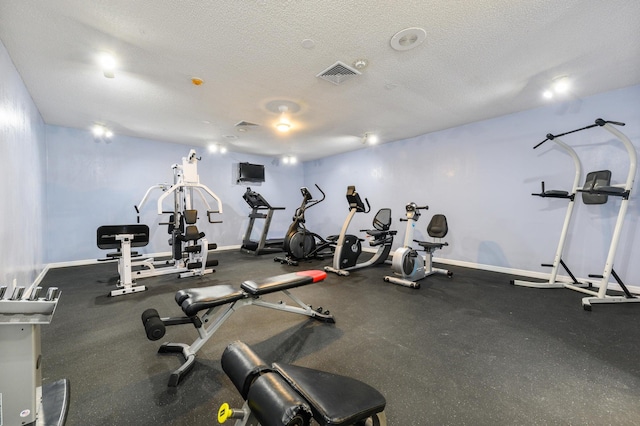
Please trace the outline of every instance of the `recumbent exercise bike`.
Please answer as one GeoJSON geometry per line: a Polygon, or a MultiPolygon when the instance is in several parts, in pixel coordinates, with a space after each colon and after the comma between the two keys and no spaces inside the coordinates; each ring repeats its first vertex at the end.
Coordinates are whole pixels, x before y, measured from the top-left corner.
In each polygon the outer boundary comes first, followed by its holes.
{"type": "MultiPolygon", "coordinates": [[[[448,246],[448,242],[439,242],[419,241],[413,239],[415,225],[421,215],[420,210],[427,210],[429,206],[418,206],[413,202],[406,204],[406,217],[399,220],[407,222],[404,244],[394,252],[392,260],[392,269],[395,276],[385,276],[384,281],[416,289],[420,287],[418,281],[430,275],[437,273],[452,277],[453,273],[447,270],[434,268],[432,264],[433,251],[448,246]],[[410,246],[412,242],[417,243],[426,253],[426,257],[421,256],[417,251],[410,246]]],[[[434,239],[444,238],[448,232],[448,224],[445,216],[441,214],[435,214],[427,226],[427,233],[434,239]]]]}
{"type": "MultiPolygon", "coordinates": [[[[383,208],[378,211],[373,220],[373,229],[365,229],[360,231],[366,233],[371,239],[369,245],[378,248],[373,256],[366,262],[356,263],[362,251],[362,243],[364,239],[352,234],[347,234],[348,228],[356,213],[368,213],[371,209],[367,198],[365,198],[366,207],[354,186],[348,186],[346,197],[349,204],[349,213],[338,236],[332,266],[325,266],[325,271],[335,273],[342,276],[349,276],[349,271],[381,264],[387,262],[396,231],[390,230],[391,220],[391,209],[383,208]]],[[[334,240],[330,236],[328,240],[334,240]]]]}

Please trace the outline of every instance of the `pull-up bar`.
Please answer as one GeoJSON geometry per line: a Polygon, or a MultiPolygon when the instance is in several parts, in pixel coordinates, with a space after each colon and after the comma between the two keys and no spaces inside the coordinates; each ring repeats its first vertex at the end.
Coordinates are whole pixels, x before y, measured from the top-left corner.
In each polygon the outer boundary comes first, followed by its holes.
{"type": "Polygon", "coordinates": [[[546,135],[546,139],[534,146],[533,149],[536,149],[547,141],[559,137],[574,133],[595,127],[599,126],[603,126],[606,124],[611,124],[619,126],[625,126],[625,123],[613,121],[607,121],[600,118],[595,120],[595,124],[593,124],[577,129],[566,132],[560,134],[554,135],[550,133],[546,135]]]}

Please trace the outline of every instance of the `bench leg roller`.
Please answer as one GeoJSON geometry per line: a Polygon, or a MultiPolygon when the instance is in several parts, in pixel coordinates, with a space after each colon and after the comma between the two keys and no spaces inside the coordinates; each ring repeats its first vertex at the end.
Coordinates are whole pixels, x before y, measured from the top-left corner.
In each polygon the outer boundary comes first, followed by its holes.
{"type": "Polygon", "coordinates": [[[158,313],[156,309],[148,309],[143,312],[142,317],[142,322],[148,339],[152,341],[158,340],[164,336],[166,331],[166,328],[158,313]]]}

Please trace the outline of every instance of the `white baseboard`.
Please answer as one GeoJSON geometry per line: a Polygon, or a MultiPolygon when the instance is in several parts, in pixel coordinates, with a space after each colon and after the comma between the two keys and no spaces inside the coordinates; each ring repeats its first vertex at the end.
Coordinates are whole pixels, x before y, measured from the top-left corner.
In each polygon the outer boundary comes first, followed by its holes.
{"type": "MultiPolygon", "coordinates": [[[[551,273],[532,271],[488,265],[465,261],[461,261],[434,257],[433,262],[475,269],[501,273],[520,276],[544,280],[549,280],[551,273]]],[[[600,288],[600,279],[576,277],[581,282],[591,282],[595,288],[600,288]]],[[[609,282],[608,289],[616,291],[622,291],[622,288],[615,282],[609,282]]],[[[636,286],[626,285],[627,289],[632,293],[636,294],[640,294],[640,287],[636,286]]],[[[569,283],[573,281],[569,276],[557,274],[558,281],[565,281],[569,283]]]]}
{"type": "MultiPolygon", "coordinates": [[[[433,257],[433,261],[438,263],[469,268],[474,269],[526,277],[544,280],[551,278],[549,273],[510,268],[464,261],[433,257]]],[[[49,269],[77,266],[91,265],[104,262],[95,259],[82,260],[52,263],[45,266],[45,267],[36,280],[38,284],[49,269]]],[[[216,251],[239,250],[241,245],[219,246],[216,251]]],[[[151,257],[164,257],[171,256],[171,252],[145,254],[142,256],[151,257]]],[[[585,282],[592,282],[595,287],[599,287],[600,282],[590,278],[578,278],[578,280],[585,282]]],[[[612,290],[623,291],[616,282],[610,282],[608,287],[612,290]]],[[[627,286],[628,290],[635,294],[640,294],[640,287],[636,286],[627,286]]],[[[571,281],[570,277],[566,276],[558,275],[559,280],[571,281]]],[[[375,253],[377,250],[370,248],[362,248],[366,252],[375,253]]]]}

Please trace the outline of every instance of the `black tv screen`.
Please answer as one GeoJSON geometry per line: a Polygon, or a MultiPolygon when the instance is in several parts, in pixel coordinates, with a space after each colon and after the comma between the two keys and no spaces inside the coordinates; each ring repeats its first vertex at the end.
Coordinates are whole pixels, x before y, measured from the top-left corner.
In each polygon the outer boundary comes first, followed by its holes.
{"type": "Polygon", "coordinates": [[[265,172],[264,165],[253,164],[249,163],[239,163],[238,182],[265,182],[265,172]]]}

